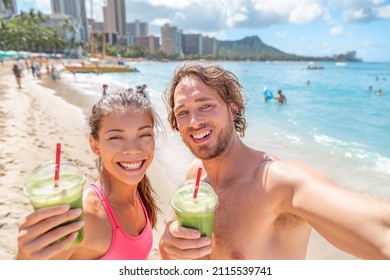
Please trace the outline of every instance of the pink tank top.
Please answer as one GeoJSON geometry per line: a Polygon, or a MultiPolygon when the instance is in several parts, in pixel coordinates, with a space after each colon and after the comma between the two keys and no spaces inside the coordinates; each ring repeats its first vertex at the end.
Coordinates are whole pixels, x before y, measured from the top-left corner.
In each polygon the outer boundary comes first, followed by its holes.
{"type": "Polygon", "coordinates": [[[92,187],[100,199],[104,207],[113,229],[112,234],[112,238],[110,246],[108,250],[100,259],[103,260],[146,260],[152,248],[153,238],[152,230],[148,216],[142,200],[137,191],[137,194],[141,203],[146,220],[146,224],[141,234],[135,237],[129,236],[121,227],[104,193],[95,185],[91,184],[90,186],[92,187]]]}

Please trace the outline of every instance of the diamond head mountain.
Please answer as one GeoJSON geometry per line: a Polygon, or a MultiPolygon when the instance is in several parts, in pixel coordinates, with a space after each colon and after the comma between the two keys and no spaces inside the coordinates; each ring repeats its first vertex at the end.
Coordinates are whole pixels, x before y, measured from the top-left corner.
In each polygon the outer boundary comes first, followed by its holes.
{"type": "Polygon", "coordinates": [[[259,60],[257,61],[266,60],[303,61],[338,61],[359,62],[362,60],[356,57],[356,51],[350,51],[343,54],[336,54],[332,56],[319,57],[311,56],[303,56],[287,53],[266,44],[262,42],[258,36],[249,36],[240,40],[230,41],[223,41],[217,40],[217,55],[219,59],[236,60],[259,60]]]}

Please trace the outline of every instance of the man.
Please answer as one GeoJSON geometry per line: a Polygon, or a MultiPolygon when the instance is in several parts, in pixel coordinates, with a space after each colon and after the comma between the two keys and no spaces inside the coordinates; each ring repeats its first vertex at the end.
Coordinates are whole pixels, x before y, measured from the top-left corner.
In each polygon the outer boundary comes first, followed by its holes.
{"type": "Polygon", "coordinates": [[[104,97],[107,93],[108,85],[107,84],[103,84],[103,95],[104,97]]]}
{"type": "MultiPolygon", "coordinates": [[[[178,68],[166,93],[166,100],[168,107],[168,118],[172,128],[180,132],[183,141],[195,156],[201,160],[207,174],[207,179],[219,197],[219,205],[216,211],[212,240],[206,237],[201,237],[197,230],[180,227],[176,220],[168,222],[164,233],[160,241],[160,252],[163,259],[304,259],[312,227],[336,247],[360,258],[373,259],[390,259],[390,202],[341,188],[329,178],[310,167],[298,162],[280,160],[264,152],[255,150],[245,145],[240,138],[244,136],[246,125],[244,114],[244,100],[241,93],[242,87],[233,73],[227,71],[216,65],[195,63],[182,66],[178,68]]],[[[191,170],[196,171],[196,163],[191,170]]],[[[192,178],[196,172],[190,172],[192,178]]]]}
{"type": "Polygon", "coordinates": [[[17,84],[19,88],[23,88],[21,86],[21,71],[19,67],[17,66],[19,65],[15,63],[13,67],[13,72],[15,76],[17,84]]]}
{"type": "Polygon", "coordinates": [[[286,103],[287,101],[286,97],[285,96],[280,89],[279,89],[277,93],[277,96],[274,98],[277,99],[279,103],[286,103]]]}

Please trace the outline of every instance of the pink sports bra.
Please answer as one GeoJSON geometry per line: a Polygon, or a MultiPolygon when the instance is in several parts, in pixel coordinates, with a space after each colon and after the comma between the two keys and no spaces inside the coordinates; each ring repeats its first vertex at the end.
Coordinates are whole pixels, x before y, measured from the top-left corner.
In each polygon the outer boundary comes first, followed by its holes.
{"type": "Polygon", "coordinates": [[[110,246],[108,250],[100,259],[103,260],[146,260],[152,248],[153,238],[152,230],[148,216],[142,200],[137,192],[139,199],[141,203],[146,220],[146,224],[141,234],[135,237],[129,236],[121,227],[104,193],[95,185],[91,183],[90,187],[92,187],[100,199],[106,212],[112,226],[112,238],[110,246]]]}

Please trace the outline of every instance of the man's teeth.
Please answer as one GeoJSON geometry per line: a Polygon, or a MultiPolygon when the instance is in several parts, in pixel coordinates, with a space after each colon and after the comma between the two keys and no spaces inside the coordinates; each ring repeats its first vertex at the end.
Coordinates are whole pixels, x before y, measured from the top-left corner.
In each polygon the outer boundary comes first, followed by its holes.
{"type": "Polygon", "coordinates": [[[198,140],[203,138],[209,135],[210,133],[210,131],[206,131],[208,132],[199,133],[201,134],[197,134],[195,135],[194,133],[193,138],[194,138],[198,140]]]}
{"type": "Polygon", "coordinates": [[[136,169],[140,168],[140,167],[142,163],[142,161],[141,161],[137,163],[132,163],[120,162],[120,165],[126,169],[136,169]]]}

